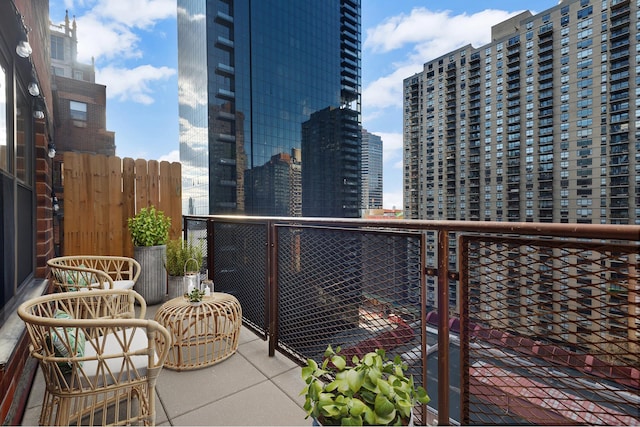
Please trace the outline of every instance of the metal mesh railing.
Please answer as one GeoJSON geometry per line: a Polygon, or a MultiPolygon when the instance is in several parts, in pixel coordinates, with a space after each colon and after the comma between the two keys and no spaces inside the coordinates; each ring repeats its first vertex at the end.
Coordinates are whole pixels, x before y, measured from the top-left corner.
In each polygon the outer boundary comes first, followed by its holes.
{"type": "Polygon", "coordinates": [[[425,386],[431,399],[426,412],[417,411],[416,423],[505,424],[640,424],[640,346],[640,291],[638,276],[640,226],[507,223],[447,221],[361,221],[355,220],[215,216],[185,218],[186,232],[206,240],[210,279],[214,278],[215,290],[233,294],[241,301],[244,323],[268,337],[271,352],[277,348],[303,364],[306,358],[320,360],[327,345],[340,346],[349,356],[384,347],[390,357],[400,355],[408,364],[416,382],[425,386]]]}
{"type": "Polygon", "coordinates": [[[266,298],[267,292],[267,228],[265,224],[245,224],[217,222],[213,225],[214,257],[214,283],[216,291],[228,293],[236,297],[242,306],[244,323],[248,324],[258,331],[266,332],[268,323],[266,298]]]}
{"type": "Polygon", "coordinates": [[[420,253],[419,236],[369,231],[286,226],[278,229],[279,342],[305,358],[321,359],[327,345],[341,346],[344,353],[361,355],[383,344],[388,354],[401,354],[420,346],[420,253]]]}
{"type": "Polygon", "coordinates": [[[418,384],[423,385],[422,357],[421,298],[420,235],[416,233],[404,233],[376,230],[286,225],[278,227],[278,346],[300,360],[310,358],[320,362],[327,345],[339,346],[349,361],[353,355],[361,356],[379,348],[383,348],[390,359],[399,354],[409,366],[408,372],[418,384]]]}
{"type": "Polygon", "coordinates": [[[462,422],[473,424],[553,424],[630,425],[639,423],[640,357],[638,309],[640,305],[637,246],[616,245],[567,239],[542,240],[498,237],[465,236],[462,240],[462,258],[466,262],[460,267],[467,279],[461,285],[467,295],[461,305],[468,306],[468,320],[463,338],[468,349],[463,368],[467,381],[469,419],[462,422]]]}

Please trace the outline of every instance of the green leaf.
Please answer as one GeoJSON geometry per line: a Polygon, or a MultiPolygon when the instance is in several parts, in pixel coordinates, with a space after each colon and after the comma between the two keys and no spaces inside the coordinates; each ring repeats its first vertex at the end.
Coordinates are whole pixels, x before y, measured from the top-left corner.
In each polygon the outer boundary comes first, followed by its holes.
{"type": "Polygon", "coordinates": [[[331,359],[331,361],[338,371],[341,371],[345,369],[346,365],[346,361],[344,357],[335,355],[331,359]]]}
{"type": "Polygon", "coordinates": [[[361,426],[363,425],[362,418],[358,416],[350,416],[352,417],[348,417],[342,418],[341,423],[342,426],[361,426]]]}
{"type": "Polygon", "coordinates": [[[365,377],[364,372],[352,370],[347,371],[347,382],[352,393],[357,393],[362,386],[365,377]]]}
{"type": "Polygon", "coordinates": [[[365,411],[367,407],[363,402],[358,399],[353,399],[351,400],[350,405],[350,414],[354,416],[358,416],[362,415],[365,411]]]}
{"type": "Polygon", "coordinates": [[[392,390],[390,385],[385,381],[381,379],[379,380],[378,380],[377,384],[380,390],[380,393],[386,396],[390,395],[392,390]]]}
{"type": "Polygon", "coordinates": [[[379,417],[385,417],[392,413],[393,413],[395,417],[395,406],[388,398],[381,394],[376,396],[374,407],[375,414],[379,417]]]}
{"type": "Polygon", "coordinates": [[[416,394],[418,402],[425,404],[430,402],[430,399],[426,391],[423,387],[418,387],[416,390],[416,394]]]}

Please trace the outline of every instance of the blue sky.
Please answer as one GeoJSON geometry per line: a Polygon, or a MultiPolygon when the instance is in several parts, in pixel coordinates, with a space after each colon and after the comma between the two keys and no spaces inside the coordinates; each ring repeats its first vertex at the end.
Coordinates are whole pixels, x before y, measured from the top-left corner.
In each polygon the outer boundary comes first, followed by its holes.
{"type": "MultiPolygon", "coordinates": [[[[123,157],[178,161],[178,101],[176,0],[50,0],[50,19],[55,24],[63,23],[66,9],[72,19],[75,15],[78,26],[78,52],[80,61],[89,63],[94,58],[96,66],[96,82],[107,86],[107,129],[116,133],[116,155],[123,157]]],[[[490,42],[490,27],[517,13],[527,9],[537,13],[556,5],[558,0],[486,0],[482,1],[452,0],[438,2],[422,0],[362,0],[362,75],[363,91],[362,98],[363,128],[382,137],[384,150],[384,208],[402,208],[402,80],[422,70],[422,64],[449,51],[470,43],[476,48],[490,42]]]]}

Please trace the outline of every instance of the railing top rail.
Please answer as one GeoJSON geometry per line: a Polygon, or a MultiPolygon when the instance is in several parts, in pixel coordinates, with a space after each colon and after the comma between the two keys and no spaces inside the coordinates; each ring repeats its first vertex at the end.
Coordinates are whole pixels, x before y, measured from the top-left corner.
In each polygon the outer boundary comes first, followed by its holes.
{"type": "Polygon", "coordinates": [[[344,226],[396,228],[412,230],[447,231],[455,232],[494,233],[546,236],[623,240],[640,242],[640,225],[590,224],[562,223],[516,222],[441,220],[379,220],[331,218],[291,217],[273,217],[229,215],[185,215],[184,219],[230,221],[262,223],[271,222],[306,224],[318,224],[344,226]]]}

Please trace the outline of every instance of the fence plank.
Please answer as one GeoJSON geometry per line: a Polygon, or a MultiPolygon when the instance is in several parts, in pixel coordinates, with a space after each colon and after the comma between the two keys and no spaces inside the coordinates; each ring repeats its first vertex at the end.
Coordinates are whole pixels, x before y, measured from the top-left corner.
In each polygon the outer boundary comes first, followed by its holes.
{"type": "Polygon", "coordinates": [[[77,223],[72,223],[71,218],[77,217],[77,208],[79,204],[79,185],[78,187],[79,180],[78,176],[79,170],[79,155],[69,152],[65,152],[63,158],[63,162],[64,184],[67,191],[63,194],[64,206],[64,214],[63,227],[65,235],[63,241],[64,253],[73,254],[77,253],[78,248],[77,231],[77,223]]]}
{"type": "Polygon", "coordinates": [[[142,159],[135,159],[135,191],[136,209],[136,213],[143,207],[149,206],[148,181],[147,162],[142,159]]]}
{"type": "Polygon", "coordinates": [[[135,183],[136,182],[135,171],[135,161],[131,158],[124,158],[123,161],[122,171],[123,175],[123,185],[122,189],[123,193],[123,210],[122,214],[123,226],[123,240],[122,244],[123,248],[123,254],[126,256],[133,257],[133,248],[131,236],[128,230],[128,219],[134,216],[136,212],[135,183]]]}
{"type": "Polygon", "coordinates": [[[159,165],[158,161],[154,160],[150,160],[147,164],[148,172],[147,170],[148,178],[148,182],[149,206],[155,206],[161,210],[161,206],[162,206],[160,198],[159,181],[158,174],[159,176],[159,165]]]}
{"type": "Polygon", "coordinates": [[[109,246],[109,251],[106,255],[117,255],[123,253],[124,246],[122,243],[129,236],[124,236],[123,229],[123,217],[122,213],[124,208],[123,195],[121,188],[123,180],[122,164],[119,158],[111,156],[107,158],[108,164],[108,206],[107,206],[109,218],[108,228],[109,232],[108,240],[109,246]]]}
{"type": "Polygon", "coordinates": [[[87,246],[94,248],[95,244],[94,237],[91,232],[93,228],[93,193],[94,181],[91,174],[91,165],[88,156],[80,156],[79,186],[80,190],[78,218],[79,228],[81,241],[79,243],[80,248],[87,246]]]}

